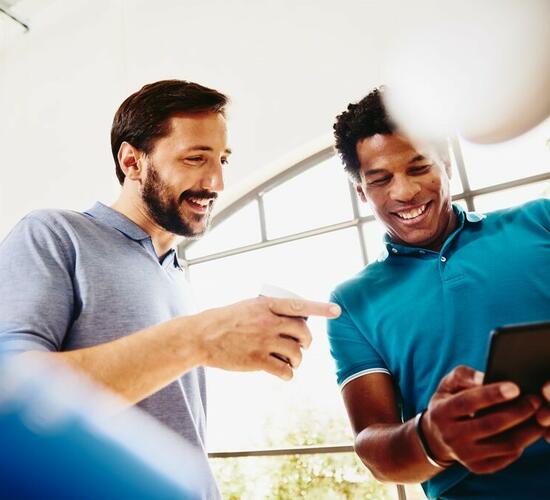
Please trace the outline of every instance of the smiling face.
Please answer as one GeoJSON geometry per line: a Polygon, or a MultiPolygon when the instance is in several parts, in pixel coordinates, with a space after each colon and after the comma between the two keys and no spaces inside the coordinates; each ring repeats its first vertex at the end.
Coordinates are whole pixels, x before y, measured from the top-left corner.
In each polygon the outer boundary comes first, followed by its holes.
{"type": "Polygon", "coordinates": [[[197,237],[203,234],[208,228],[215,199],[223,189],[223,169],[231,153],[227,145],[227,133],[225,119],[221,113],[206,112],[176,116],[170,118],[170,132],[156,141],[150,153],[141,157],[143,164],[143,178],[141,186],[141,197],[147,212],[154,222],[171,233],[189,237],[197,237]]]}
{"type": "Polygon", "coordinates": [[[363,201],[369,201],[377,218],[383,223],[391,239],[396,243],[425,248],[439,250],[447,237],[456,228],[456,217],[452,209],[449,184],[450,168],[440,160],[434,161],[421,154],[404,138],[397,134],[377,134],[359,141],[356,146],[357,155],[359,160],[361,183],[356,185],[359,195],[363,201]]]}

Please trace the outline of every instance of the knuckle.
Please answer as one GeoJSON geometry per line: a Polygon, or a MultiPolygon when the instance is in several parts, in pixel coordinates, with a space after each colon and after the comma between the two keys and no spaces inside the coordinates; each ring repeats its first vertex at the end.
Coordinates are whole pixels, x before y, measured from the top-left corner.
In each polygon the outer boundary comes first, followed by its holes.
{"type": "Polygon", "coordinates": [[[491,418],[482,418],[477,421],[477,425],[478,431],[484,434],[491,434],[494,429],[498,427],[503,419],[498,416],[495,416],[491,418]]]}
{"type": "Polygon", "coordinates": [[[268,313],[263,313],[259,319],[259,326],[264,330],[270,330],[276,328],[280,325],[281,318],[275,315],[268,313]]]}
{"type": "Polygon", "coordinates": [[[467,403],[466,399],[463,394],[457,394],[453,399],[453,405],[456,412],[462,415],[464,415],[468,413],[467,403]]]}
{"type": "Polygon", "coordinates": [[[451,371],[449,375],[456,379],[464,379],[470,377],[472,374],[473,370],[469,367],[465,365],[458,365],[451,371]]]}

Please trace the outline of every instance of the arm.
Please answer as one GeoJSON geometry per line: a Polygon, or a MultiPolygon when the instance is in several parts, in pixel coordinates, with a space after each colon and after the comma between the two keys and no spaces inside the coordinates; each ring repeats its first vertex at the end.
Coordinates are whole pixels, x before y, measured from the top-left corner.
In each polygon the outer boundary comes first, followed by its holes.
{"type": "MultiPolygon", "coordinates": [[[[474,473],[490,473],[504,468],[518,458],[525,448],[537,440],[543,433],[543,429],[531,419],[540,406],[540,399],[532,396],[519,397],[518,386],[505,382],[483,386],[480,373],[466,367],[457,367],[442,380],[421,422],[423,432],[434,456],[440,462],[459,462],[474,473]]],[[[421,482],[429,479],[442,470],[429,464],[415,432],[413,419],[400,424],[391,377],[385,374],[369,374],[354,380],[344,387],[343,396],[356,437],[355,444],[357,453],[376,478],[383,481],[400,482],[421,482]]]]}
{"type": "Polygon", "coordinates": [[[344,387],[342,393],[355,437],[355,451],[377,480],[403,483],[425,481],[440,471],[428,463],[418,441],[412,420],[402,424],[396,402],[396,396],[391,376],[384,373],[372,373],[353,380],[344,387]]]}
{"type": "Polygon", "coordinates": [[[337,316],[338,311],[331,310],[331,305],[303,300],[266,298],[260,297],[220,308],[208,310],[196,315],[176,318],[107,343],[87,348],[64,352],[27,352],[20,355],[29,359],[38,356],[61,360],[132,403],[136,403],[159,390],[192,368],[203,365],[238,371],[263,370],[286,380],[292,378],[294,369],[299,366],[302,357],[301,348],[311,344],[311,335],[302,316],[318,315],[329,317],[337,316]],[[290,365],[273,356],[273,352],[290,359],[290,365]]]}
{"type": "Polygon", "coordinates": [[[75,313],[73,273],[76,256],[68,231],[42,213],[36,213],[24,218],[0,245],[0,349],[13,352],[22,352],[26,359],[38,356],[47,357],[65,362],[134,404],[165,386],[190,369],[201,364],[233,370],[264,370],[288,380],[301,360],[301,346],[307,347],[311,341],[310,333],[301,317],[311,315],[335,316],[329,305],[299,300],[257,298],[190,316],[177,318],[127,335],[114,341],[74,351],[60,352],[75,313]],[[272,352],[281,354],[291,361],[292,367],[272,356],[272,352]]]}

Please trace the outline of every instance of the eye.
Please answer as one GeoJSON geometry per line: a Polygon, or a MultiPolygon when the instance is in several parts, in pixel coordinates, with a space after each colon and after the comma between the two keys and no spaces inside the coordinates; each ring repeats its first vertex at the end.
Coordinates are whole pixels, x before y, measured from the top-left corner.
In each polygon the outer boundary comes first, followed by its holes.
{"type": "Polygon", "coordinates": [[[379,178],[368,181],[367,184],[369,186],[378,186],[386,184],[390,180],[390,176],[385,176],[380,178],[379,178]]]}
{"type": "Polygon", "coordinates": [[[426,173],[431,169],[431,165],[425,165],[421,166],[413,167],[409,169],[409,173],[413,175],[420,175],[426,173]]]}
{"type": "Polygon", "coordinates": [[[202,165],[205,161],[205,158],[201,155],[195,155],[197,156],[192,156],[184,158],[184,163],[194,166],[202,165]]]}

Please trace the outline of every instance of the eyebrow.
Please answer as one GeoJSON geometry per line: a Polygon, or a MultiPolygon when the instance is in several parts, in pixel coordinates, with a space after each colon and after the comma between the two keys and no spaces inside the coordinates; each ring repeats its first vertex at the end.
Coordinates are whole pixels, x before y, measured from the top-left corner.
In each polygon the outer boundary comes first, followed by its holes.
{"type": "MultiPolygon", "coordinates": [[[[203,145],[196,145],[185,149],[184,152],[187,152],[196,150],[201,151],[207,151],[211,152],[214,151],[212,147],[203,145]]],[[[232,154],[232,150],[230,148],[226,148],[224,152],[229,155],[232,154]]]]}
{"type": "MultiPolygon", "coordinates": [[[[379,174],[383,173],[387,173],[387,170],[382,168],[374,168],[376,169],[371,169],[364,171],[363,175],[367,176],[370,176],[379,174]]],[[[415,156],[410,160],[408,162],[409,165],[416,162],[424,160],[427,158],[423,155],[419,154],[415,156]]]]}
{"type": "Polygon", "coordinates": [[[425,160],[426,160],[426,157],[424,155],[420,154],[418,154],[410,160],[409,161],[408,163],[410,164],[418,161],[425,160]]]}

